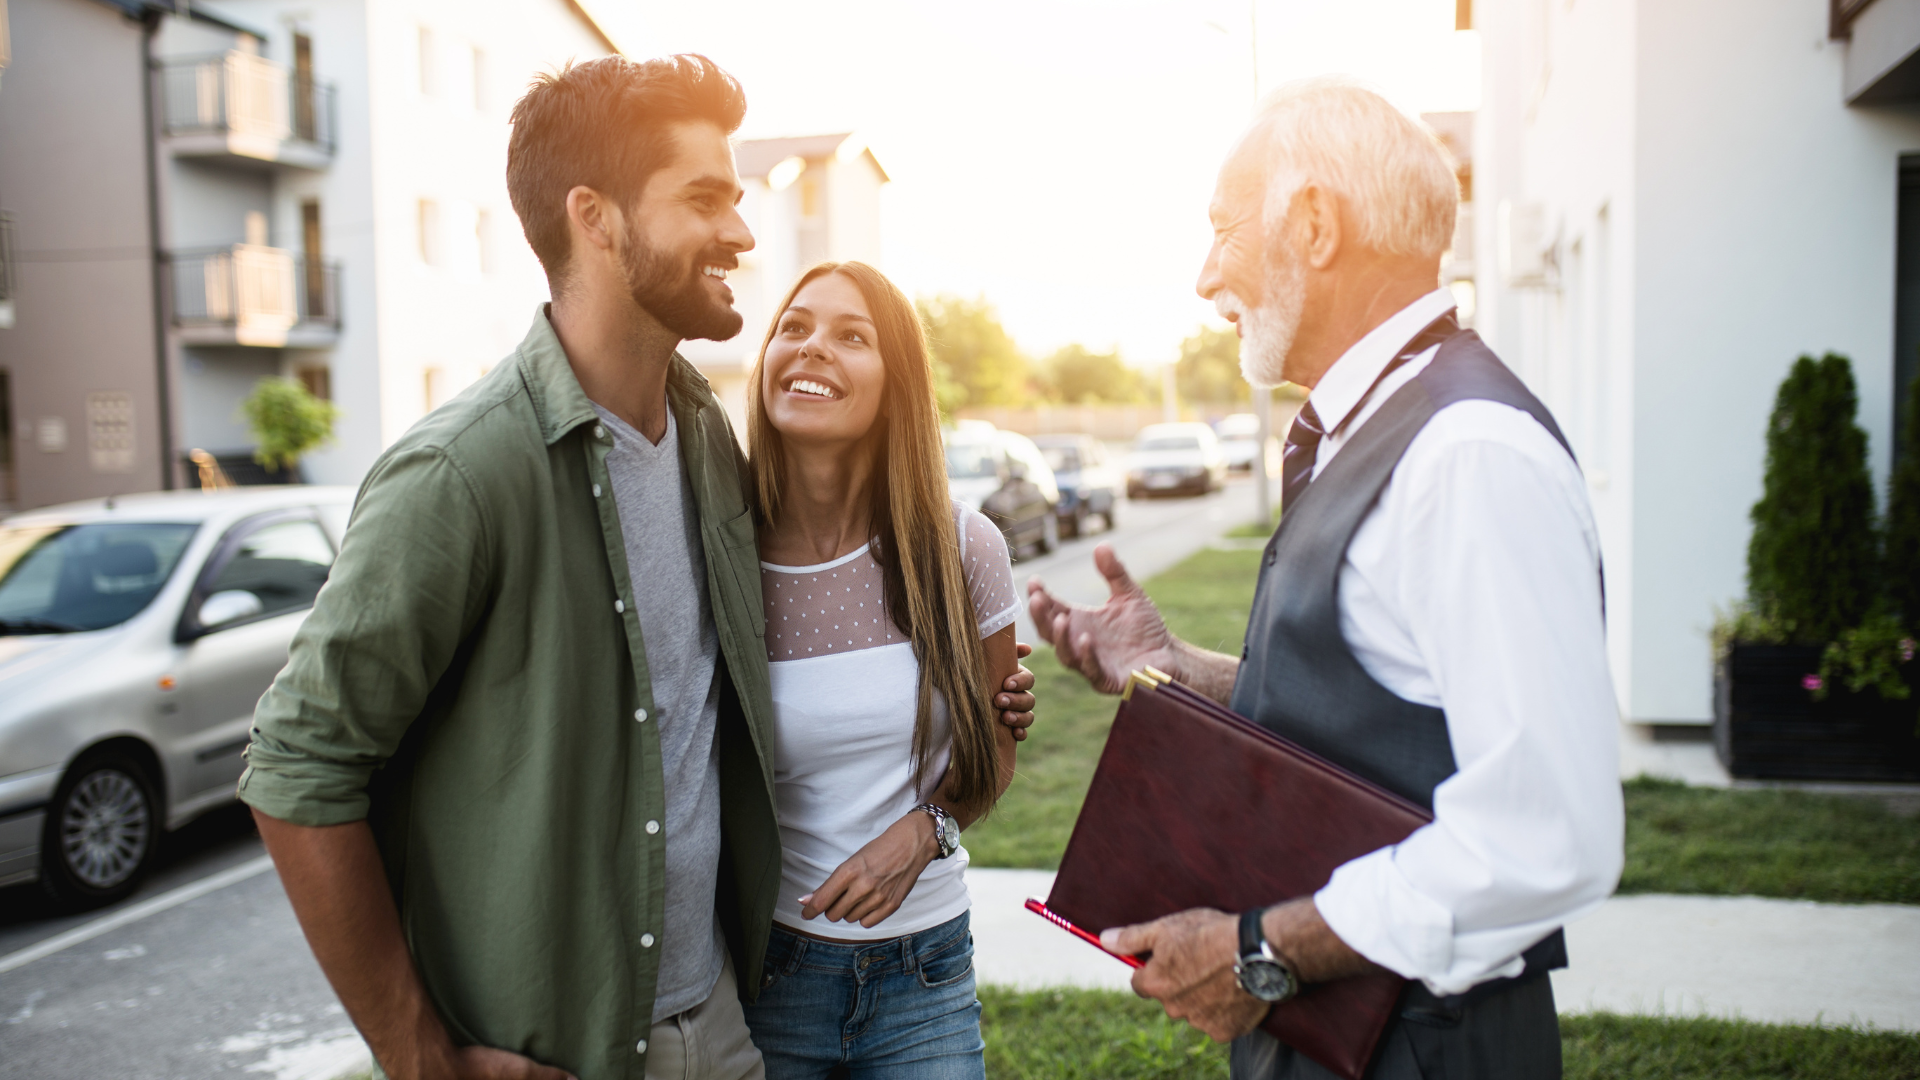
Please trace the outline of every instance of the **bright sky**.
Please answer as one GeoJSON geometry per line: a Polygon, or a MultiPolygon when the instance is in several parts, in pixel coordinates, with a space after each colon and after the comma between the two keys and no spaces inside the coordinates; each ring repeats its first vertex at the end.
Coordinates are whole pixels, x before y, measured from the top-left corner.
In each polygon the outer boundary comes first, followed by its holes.
{"type": "MultiPolygon", "coordinates": [[[[745,138],[859,130],[893,177],[883,201],[883,268],[909,293],[985,294],[1020,344],[1035,357],[1074,340],[1099,349],[1117,344],[1134,364],[1158,364],[1176,355],[1179,341],[1214,313],[1192,290],[1210,239],[1205,211],[1218,165],[1250,114],[1253,92],[1248,0],[811,0],[738,0],[725,4],[591,0],[590,6],[627,53],[637,57],[685,51],[705,52],[742,81],[749,99],[745,138]]],[[[1260,87],[1266,92],[1287,79],[1327,72],[1359,75],[1410,112],[1473,109],[1478,102],[1478,46],[1474,34],[1453,32],[1453,0],[1251,0],[1257,4],[1260,87]]]]}

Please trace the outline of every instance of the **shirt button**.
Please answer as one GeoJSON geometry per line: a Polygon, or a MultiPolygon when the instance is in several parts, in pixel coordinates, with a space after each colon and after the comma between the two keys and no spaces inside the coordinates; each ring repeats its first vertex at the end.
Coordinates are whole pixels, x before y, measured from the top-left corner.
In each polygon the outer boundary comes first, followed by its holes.
{"type": "Polygon", "coordinates": [[[645,826],[645,831],[650,835],[657,834],[660,830],[660,826],[658,820],[649,820],[645,826]]]}
{"type": "Polygon", "coordinates": [[[651,948],[655,941],[654,936],[649,933],[644,933],[640,940],[641,943],[644,948],[651,948]]]}
{"type": "Polygon", "coordinates": [[[593,497],[598,498],[602,496],[602,486],[596,483],[592,487],[593,497]]]}
{"type": "Polygon", "coordinates": [[[646,709],[643,708],[635,710],[634,719],[639,722],[645,722],[649,716],[646,709]]]}
{"type": "Polygon", "coordinates": [[[643,1039],[637,1042],[636,1047],[636,1051],[641,1054],[646,1054],[648,1045],[647,1040],[643,1039]]]}
{"type": "Polygon", "coordinates": [[[594,429],[594,437],[597,439],[604,439],[606,434],[604,427],[600,425],[596,425],[594,429]]]}
{"type": "Polygon", "coordinates": [[[624,613],[624,601],[620,599],[616,599],[614,606],[617,613],[624,613]]]}

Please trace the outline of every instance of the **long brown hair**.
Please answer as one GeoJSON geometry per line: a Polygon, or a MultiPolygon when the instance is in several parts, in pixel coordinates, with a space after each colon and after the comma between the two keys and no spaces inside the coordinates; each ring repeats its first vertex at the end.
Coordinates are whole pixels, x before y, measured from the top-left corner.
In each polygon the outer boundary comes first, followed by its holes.
{"type": "Polygon", "coordinates": [[[873,319],[886,377],[883,399],[865,443],[873,463],[870,523],[874,557],[882,569],[888,614],[911,641],[920,670],[913,743],[913,780],[918,791],[928,792],[926,772],[935,751],[931,732],[933,695],[937,689],[948,704],[953,745],[946,779],[954,802],[986,809],[997,797],[997,718],[992,707],[984,645],[964,578],[946,474],[930,358],[924,329],[912,304],[892,282],[867,263],[823,262],[804,272],[777,307],[748,384],[748,452],[759,523],[763,529],[778,526],[787,454],[783,438],[770,422],[762,394],[767,349],[784,314],[802,287],[828,273],[847,277],[862,293],[873,319]]]}

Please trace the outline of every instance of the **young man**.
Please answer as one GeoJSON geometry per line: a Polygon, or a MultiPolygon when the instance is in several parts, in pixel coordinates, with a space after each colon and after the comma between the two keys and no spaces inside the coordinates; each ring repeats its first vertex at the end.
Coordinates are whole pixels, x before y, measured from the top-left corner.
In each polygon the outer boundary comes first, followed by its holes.
{"type": "MultiPolygon", "coordinates": [[[[554,295],[513,357],[383,453],[363,485],[340,557],[280,676],[260,704],[242,785],[317,959],[389,1077],[758,1078],[762,1069],[743,1022],[739,997],[758,988],[781,862],[771,791],[771,723],[758,562],[737,440],[703,378],[673,350],[683,338],[732,338],[742,327],[724,278],[754,241],[734,207],[741,193],[728,138],[745,113],[739,84],[702,56],[639,62],[610,57],[541,78],[515,108],[508,190],[554,295]]],[[[1031,676],[1022,673],[997,700],[1017,727],[1029,722],[1031,676]]]]}

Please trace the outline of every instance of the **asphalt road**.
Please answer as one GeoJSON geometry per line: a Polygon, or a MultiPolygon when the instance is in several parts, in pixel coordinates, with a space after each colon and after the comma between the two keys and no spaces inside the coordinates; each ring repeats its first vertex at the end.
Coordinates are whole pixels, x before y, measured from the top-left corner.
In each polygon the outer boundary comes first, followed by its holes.
{"type": "MultiPolygon", "coordinates": [[[[120,1078],[124,1080],[205,1080],[217,1077],[266,1077],[272,1080],[330,1080],[365,1053],[308,950],[246,812],[238,806],[211,814],[166,839],[156,872],[136,895],[118,905],[77,916],[53,913],[33,885],[0,889],[0,1078],[120,1078]]],[[[1109,542],[1140,578],[1159,572],[1254,515],[1252,485],[1237,479],[1226,490],[1201,498],[1147,500],[1124,503],[1117,528],[1066,541],[1056,552],[1016,564],[1019,581],[1038,576],[1067,599],[1098,603],[1108,591],[1090,562],[1094,545],[1109,542]]],[[[1033,641],[1033,627],[1022,615],[1020,639],[1033,641]]]]}

